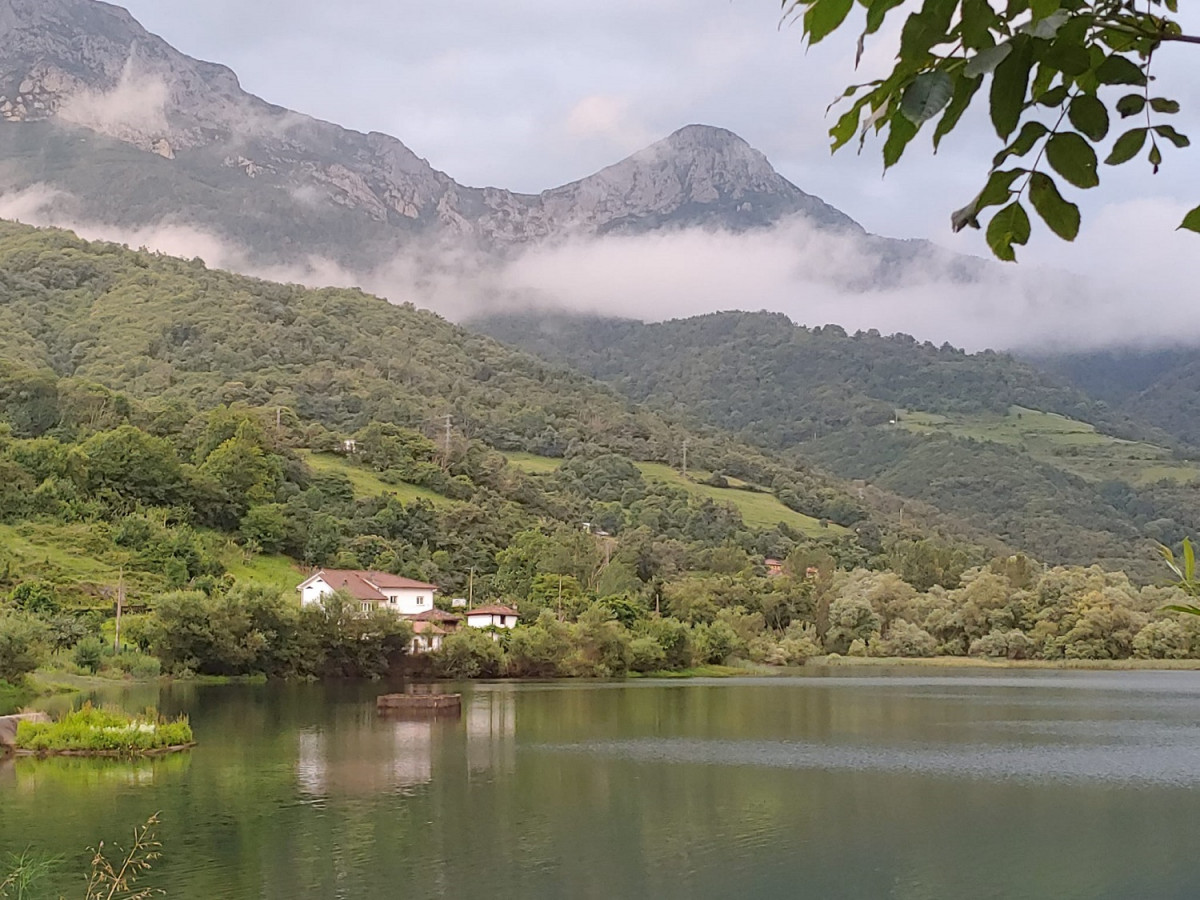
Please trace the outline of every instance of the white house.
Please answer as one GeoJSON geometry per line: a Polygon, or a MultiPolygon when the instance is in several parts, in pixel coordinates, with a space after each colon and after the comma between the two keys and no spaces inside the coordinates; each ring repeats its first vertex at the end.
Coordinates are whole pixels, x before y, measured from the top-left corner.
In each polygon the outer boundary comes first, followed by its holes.
{"type": "Polygon", "coordinates": [[[516,610],[506,606],[495,604],[491,604],[466,611],[467,626],[475,628],[485,628],[493,626],[511,629],[516,625],[519,615],[516,610]]]}
{"type": "Polygon", "coordinates": [[[355,570],[320,569],[298,586],[303,607],[319,603],[323,596],[342,590],[357,601],[364,613],[380,607],[402,616],[416,616],[433,609],[437,586],[386,573],[355,570]]]}

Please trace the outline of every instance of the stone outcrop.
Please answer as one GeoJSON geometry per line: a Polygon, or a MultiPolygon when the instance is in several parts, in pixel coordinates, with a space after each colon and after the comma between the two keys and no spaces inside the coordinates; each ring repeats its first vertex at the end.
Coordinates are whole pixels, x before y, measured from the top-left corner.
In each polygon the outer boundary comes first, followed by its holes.
{"type": "Polygon", "coordinates": [[[13,750],[15,746],[17,729],[19,722],[24,721],[43,723],[49,723],[51,720],[49,716],[43,713],[27,713],[0,717],[0,752],[13,750]]]}

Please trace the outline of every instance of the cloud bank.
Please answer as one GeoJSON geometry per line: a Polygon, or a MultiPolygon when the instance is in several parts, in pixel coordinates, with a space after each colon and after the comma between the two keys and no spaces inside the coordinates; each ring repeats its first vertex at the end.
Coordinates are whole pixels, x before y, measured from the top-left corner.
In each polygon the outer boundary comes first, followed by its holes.
{"type": "Polygon", "coordinates": [[[806,325],[838,324],[851,331],[874,329],[971,349],[1085,348],[1119,344],[1200,343],[1200,317],[1194,316],[1194,288],[1188,288],[1194,238],[1170,230],[1183,213],[1183,203],[1145,199],[1111,207],[1093,219],[1079,239],[1096,258],[1110,261],[1087,278],[1053,268],[1055,239],[1045,234],[1034,246],[1042,258],[1017,266],[967,260],[925,242],[906,244],[819,229],[800,217],[770,229],[737,234],[699,229],[579,239],[535,245],[504,261],[451,246],[426,246],[368,271],[354,271],[314,254],[285,265],[264,266],[227,239],[182,223],[168,221],[133,229],[79,220],[72,197],[47,187],[0,194],[0,217],[73,229],[85,238],[109,240],[183,257],[200,256],[211,266],[263,278],[315,286],[358,287],[396,302],[412,302],[459,321],[488,312],[541,308],[604,314],[652,321],[730,309],[778,311],[806,325]],[[880,246],[890,255],[881,265],[880,246]]]}

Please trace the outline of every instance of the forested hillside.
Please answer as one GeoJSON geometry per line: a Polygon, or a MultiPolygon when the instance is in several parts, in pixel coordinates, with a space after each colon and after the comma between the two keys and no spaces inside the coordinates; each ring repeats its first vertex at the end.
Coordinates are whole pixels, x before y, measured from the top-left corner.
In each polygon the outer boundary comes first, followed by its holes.
{"type": "Polygon", "coordinates": [[[1051,562],[1085,563],[1093,560],[1149,578],[1155,572],[1149,560],[1153,541],[1176,542],[1200,529],[1193,496],[1200,471],[1164,432],[1093,399],[1059,379],[1002,353],[967,354],[952,347],[922,344],[905,335],[847,334],[836,326],[808,329],[770,313],[721,313],[656,324],[598,318],[532,314],[486,319],[473,324],[497,338],[597,377],[652,407],[686,410],[757,445],[928,504],[1051,562]]]}
{"type": "Polygon", "coordinates": [[[1128,348],[1071,353],[1043,354],[1030,357],[1035,364],[1060,375],[1091,395],[1110,404],[1116,410],[1132,413],[1193,447],[1200,447],[1200,351],[1185,346],[1146,349],[1128,348]]]}

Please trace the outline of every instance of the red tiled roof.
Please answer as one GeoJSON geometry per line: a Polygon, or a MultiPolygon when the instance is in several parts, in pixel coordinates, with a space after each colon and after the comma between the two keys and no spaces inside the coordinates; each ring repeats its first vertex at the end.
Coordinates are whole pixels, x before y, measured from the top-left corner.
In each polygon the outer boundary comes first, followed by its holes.
{"type": "Polygon", "coordinates": [[[380,588],[398,588],[436,590],[438,586],[403,577],[381,572],[361,572],[370,582],[380,588]]]}
{"type": "Polygon", "coordinates": [[[321,569],[317,573],[327,585],[335,591],[344,591],[356,599],[363,600],[383,601],[387,598],[364,577],[367,573],[353,570],[321,569]]]}
{"type": "Polygon", "coordinates": [[[317,571],[312,577],[320,576],[333,590],[344,590],[356,599],[382,601],[387,599],[380,589],[418,589],[436,592],[438,588],[434,585],[386,573],[357,570],[345,570],[326,568],[317,571]]]}
{"type": "Polygon", "coordinates": [[[491,604],[466,611],[466,616],[483,615],[510,616],[519,617],[519,613],[515,610],[507,606],[496,604],[491,604]]]}

